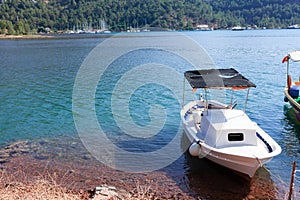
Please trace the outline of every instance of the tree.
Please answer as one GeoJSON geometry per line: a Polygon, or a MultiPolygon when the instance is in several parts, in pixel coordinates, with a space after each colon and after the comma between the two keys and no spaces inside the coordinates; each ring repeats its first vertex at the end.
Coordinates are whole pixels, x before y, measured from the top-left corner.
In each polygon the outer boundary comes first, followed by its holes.
{"type": "Polygon", "coordinates": [[[7,21],[7,28],[6,26],[7,30],[7,34],[10,35],[14,35],[15,33],[15,29],[14,31],[13,25],[11,21],[7,21]]]}
{"type": "Polygon", "coordinates": [[[16,34],[25,34],[25,27],[23,21],[19,21],[15,23],[14,27],[16,34]]]}
{"type": "Polygon", "coordinates": [[[5,34],[6,32],[6,20],[0,20],[0,34],[5,34]]]}
{"type": "Polygon", "coordinates": [[[11,22],[7,20],[0,20],[0,33],[2,34],[6,34],[11,35],[15,34],[15,30],[14,30],[12,22],[11,22]]]}

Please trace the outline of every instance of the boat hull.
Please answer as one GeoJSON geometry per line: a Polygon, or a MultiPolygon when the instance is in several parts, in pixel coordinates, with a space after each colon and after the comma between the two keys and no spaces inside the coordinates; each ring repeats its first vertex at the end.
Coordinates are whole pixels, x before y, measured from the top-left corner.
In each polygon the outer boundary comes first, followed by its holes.
{"type": "Polygon", "coordinates": [[[297,120],[300,121],[300,104],[296,101],[295,100],[289,93],[289,90],[287,86],[284,91],[284,96],[285,94],[286,99],[289,103],[293,109],[295,111],[297,120]]]}
{"type": "MultiPolygon", "coordinates": [[[[265,163],[271,160],[272,156],[261,159],[253,157],[249,157],[243,156],[233,155],[221,152],[216,149],[204,144],[200,144],[199,158],[203,158],[204,157],[218,164],[245,175],[249,176],[251,178],[253,177],[258,168],[260,168],[265,163]]],[[[196,141],[195,140],[193,136],[188,129],[185,129],[185,132],[191,143],[191,144],[196,141]]]]}

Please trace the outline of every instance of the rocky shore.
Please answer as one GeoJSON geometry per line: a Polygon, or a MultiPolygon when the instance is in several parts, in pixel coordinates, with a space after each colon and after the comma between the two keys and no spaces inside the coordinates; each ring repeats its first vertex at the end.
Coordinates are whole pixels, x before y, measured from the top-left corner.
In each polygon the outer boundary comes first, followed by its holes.
{"type": "MultiPolygon", "coordinates": [[[[181,199],[185,200],[202,199],[242,199],[246,200],[255,199],[282,199],[286,189],[277,187],[269,176],[264,170],[260,170],[258,174],[250,182],[239,178],[230,172],[225,172],[224,178],[212,171],[203,172],[199,171],[192,174],[176,173],[169,170],[164,170],[147,173],[128,173],[115,170],[107,167],[92,158],[74,160],[71,162],[63,157],[52,156],[51,152],[40,152],[40,146],[45,143],[33,143],[29,141],[20,141],[9,145],[0,150],[0,197],[2,191],[6,194],[12,194],[16,200],[19,194],[18,187],[23,186],[22,192],[29,192],[29,196],[36,193],[32,184],[44,186],[40,192],[53,191],[60,191],[66,196],[62,199],[131,199],[181,199]],[[24,189],[24,186],[30,186],[30,188],[24,189]]],[[[220,169],[216,166],[216,170],[220,169]]]]}

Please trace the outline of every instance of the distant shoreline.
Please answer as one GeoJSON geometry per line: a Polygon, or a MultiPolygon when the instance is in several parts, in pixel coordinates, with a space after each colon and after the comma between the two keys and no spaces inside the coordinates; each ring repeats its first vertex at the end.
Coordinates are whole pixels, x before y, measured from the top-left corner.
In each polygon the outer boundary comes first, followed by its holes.
{"type": "Polygon", "coordinates": [[[44,39],[53,38],[56,36],[44,35],[37,34],[35,35],[36,34],[26,35],[12,35],[0,34],[0,39],[44,39]]]}
{"type": "MultiPolygon", "coordinates": [[[[28,39],[73,39],[92,38],[107,38],[112,37],[112,36],[122,32],[112,32],[114,33],[104,34],[91,34],[87,33],[83,34],[77,34],[59,33],[39,34],[19,35],[12,35],[0,34],[0,40],[10,39],[15,40],[21,39],[19,40],[28,39]]],[[[265,29],[267,30],[292,30],[294,29],[265,29]]],[[[212,32],[217,31],[232,31],[230,30],[221,29],[219,30],[215,30],[212,32]]],[[[196,32],[204,32],[202,31],[193,31],[196,32]]],[[[264,29],[257,29],[258,30],[266,30],[264,29]]],[[[177,32],[183,32],[181,31],[174,31],[177,32]]],[[[256,29],[252,29],[251,31],[253,30],[257,30],[256,29]]],[[[300,30],[300,29],[296,29],[296,30],[300,30]]],[[[127,33],[128,32],[123,32],[125,33],[127,33]]],[[[247,31],[249,30],[244,30],[247,31]]]]}
{"type": "Polygon", "coordinates": [[[0,40],[10,39],[15,40],[22,39],[20,40],[27,39],[71,39],[88,38],[106,38],[111,37],[111,34],[39,34],[21,35],[10,35],[0,34],[0,40]]]}

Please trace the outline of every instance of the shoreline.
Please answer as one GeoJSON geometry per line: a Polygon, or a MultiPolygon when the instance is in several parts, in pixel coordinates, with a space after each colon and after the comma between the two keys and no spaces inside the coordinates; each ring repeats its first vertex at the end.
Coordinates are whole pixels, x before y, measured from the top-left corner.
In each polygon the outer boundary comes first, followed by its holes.
{"type": "Polygon", "coordinates": [[[111,37],[111,34],[38,34],[20,35],[12,35],[0,34],[0,40],[18,40],[37,39],[74,39],[93,38],[106,38],[111,37]]]}
{"type": "MultiPolygon", "coordinates": [[[[0,173],[2,176],[0,179],[0,195],[3,190],[14,193],[9,190],[17,190],[13,187],[9,188],[10,184],[25,185],[38,184],[42,181],[52,184],[47,187],[59,186],[64,193],[68,193],[77,194],[85,198],[80,199],[89,199],[91,195],[96,188],[102,185],[112,186],[131,194],[132,199],[140,199],[141,195],[146,195],[144,199],[179,199],[183,200],[204,199],[221,199],[219,198],[248,200],[261,199],[283,199],[287,189],[276,186],[265,168],[259,169],[253,180],[247,181],[232,172],[212,163],[207,160],[200,160],[197,158],[186,156],[185,158],[190,166],[190,172],[188,173],[174,171],[173,167],[168,168],[146,173],[132,173],[115,170],[104,165],[92,157],[86,157],[82,159],[78,156],[71,161],[68,155],[60,157],[51,156],[52,152],[40,152],[38,147],[29,142],[16,142],[2,149],[0,156],[3,160],[0,160],[0,173]]],[[[44,146],[48,143],[42,143],[44,146]]]]}
{"type": "Polygon", "coordinates": [[[54,36],[46,35],[37,34],[21,35],[12,35],[0,34],[0,39],[45,39],[54,38],[54,36]]]}
{"type": "MultiPolygon", "coordinates": [[[[113,32],[108,34],[96,33],[91,34],[89,33],[78,34],[62,33],[54,33],[44,34],[46,33],[41,34],[37,34],[19,35],[14,35],[0,34],[0,40],[17,40],[36,39],[73,39],[92,38],[108,38],[119,33],[123,33],[121,32],[113,32]]],[[[270,31],[279,30],[293,30],[291,29],[265,29],[268,30],[272,30],[270,31]]],[[[219,29],[212,32],[219,31],[230,31],[232,30],[224,29],[219,29]]],[[[254,29],[252,30],[245,30],[248,31],[262,31],[260,30],[266,31],[263,29],[254,29]]],[[[199,31],[193,30],[195,31],[185,31],[188,32],[202,32],[204,31],[199,31]]],[[[137,36],[133,33],[134,36],[136,37],[137,36]]],[[[181,32],[179,31],[174,31],[177,32],[181,32]]],[[[122,32],[125,33],[129,33],[127,32],[122,32]]],[[[129,35],[125,36],[126,38],[129,35]]],[[[123,37],[125,37],[124,36],[120,36],[123,37]]],[[[296,29],[299,30],[300,30],[300,29],[296,29]]],[[[165,31],[168,32],[170,31],[165,31]]]]}

